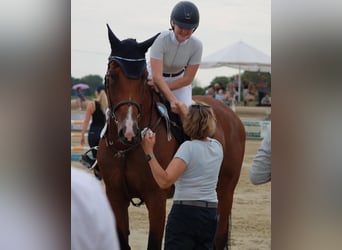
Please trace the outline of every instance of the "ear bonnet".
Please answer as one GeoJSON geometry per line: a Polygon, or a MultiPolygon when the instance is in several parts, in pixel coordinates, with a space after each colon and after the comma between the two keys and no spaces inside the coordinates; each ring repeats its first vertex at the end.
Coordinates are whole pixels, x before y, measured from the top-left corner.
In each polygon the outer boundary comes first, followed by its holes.
{"type": "Polygon", "coordinates": [[[139,44],[135,39],[127,39],[120,41],[114,34],[110,28],[108,24],[107,25],[108,31],[108,35],[111,47],[111,53],[108,59],[109,63],[113,61],[117,62],[121,67],[127,77],[131,79],[139,79],[143,74],[146,67],[146,62],[145,55],[148,49],[153,43],[154,41],[160,33],[157,34],[151,38],[139,44]]]}

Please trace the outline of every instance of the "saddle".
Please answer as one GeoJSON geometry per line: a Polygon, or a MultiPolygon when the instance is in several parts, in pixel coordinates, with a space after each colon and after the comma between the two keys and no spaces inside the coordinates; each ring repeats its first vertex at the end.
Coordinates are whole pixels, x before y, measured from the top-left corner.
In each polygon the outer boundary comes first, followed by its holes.
{"type": "Polygon", "coordinates": [[[190,139],[184,132],[182,125],[182,121],[179,115],[171,111],[171,107],[169,102],[162,96],[159,94],[161,93],[153,92],[157,95],[160,102],[156,102],[157,108],[157,109],[162,117],[164,118],[166,123],[168,141],[169,140],[171,139],[170,130],[171,130],[175,138],[179,144],[183,143],[185,141],[190,139]]]}

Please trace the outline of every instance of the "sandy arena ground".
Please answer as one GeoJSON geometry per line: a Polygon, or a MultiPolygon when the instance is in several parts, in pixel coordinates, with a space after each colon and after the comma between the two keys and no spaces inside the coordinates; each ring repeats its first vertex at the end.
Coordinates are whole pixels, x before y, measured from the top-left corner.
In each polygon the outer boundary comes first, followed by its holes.
{"type": "MultiPolygon", "coordinates": [[[[249,169],[254,156],[260,144],[261,140],[247,140],[244,160],[240,178],[237,187],[235,191],[232,214],[231,249],[236,250],[258,250],[271,249],[271,183],[255,186],[249,182],[249,169]]],[[[140,208],[129,206],[130,220],[130,244],[133,250],[143,250],[147,249],[148,228],[148,220],[146,207],[143,204],[140,208]]],[[[85,169],[79,162],[70,162],[76,166],[85,169]]],[[[172,201],[168,200],[167,212],[168,214],[172,201]]]]}

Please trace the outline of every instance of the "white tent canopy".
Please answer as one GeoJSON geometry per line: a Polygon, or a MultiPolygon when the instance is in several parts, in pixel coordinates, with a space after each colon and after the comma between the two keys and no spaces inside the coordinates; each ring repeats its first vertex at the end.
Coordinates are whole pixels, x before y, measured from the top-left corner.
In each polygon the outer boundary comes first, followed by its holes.
{"type": "MultiPolygon", "coordinates": [[[[224,66],[239,69],[239,92],[240,94],[241,83],[240,74],[241,76],[241,70],[256,71],[267,72],[271,72],[271,57],[241,41],[240,41],[232,45],[224,48],[202,59],[200,66],[200,68],[215,68],[224,66]]],[[[239,96],[239,102],[240,100],[240,95],[239,96]]]]}

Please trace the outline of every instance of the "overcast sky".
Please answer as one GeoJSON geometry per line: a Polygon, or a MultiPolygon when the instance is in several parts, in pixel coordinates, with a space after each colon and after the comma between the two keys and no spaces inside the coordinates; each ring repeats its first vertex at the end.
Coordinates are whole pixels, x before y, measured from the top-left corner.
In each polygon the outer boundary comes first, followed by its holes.
{"type": "MultiPolygon", "coordinates": [[[[123,0],[119,1],[115,0],[71,0],[71,73],[73,77],[80,78],[89,74],[97,74],[103,77],[105,73],[110,49],[107,32],[106,24],[107,22],[119,39],[134,38],[141,42],[170,27],[169,23],[171,10],[178,1],[166,0],[123,0]]],[[[200,12],[200,24],[194,35],[203,42],[203,58],[221,49],[241,40],[250,45],[271,56],[271,0],[193,0],[200,12]]],[[[230,76],[239,72],[238,70],[225,67],[214,69],[199,69],[196,79],[203,87],[208,85],[215,76],[230,76]]],[[[146,58],[149,59],[149,50],[146,58]]]]}

